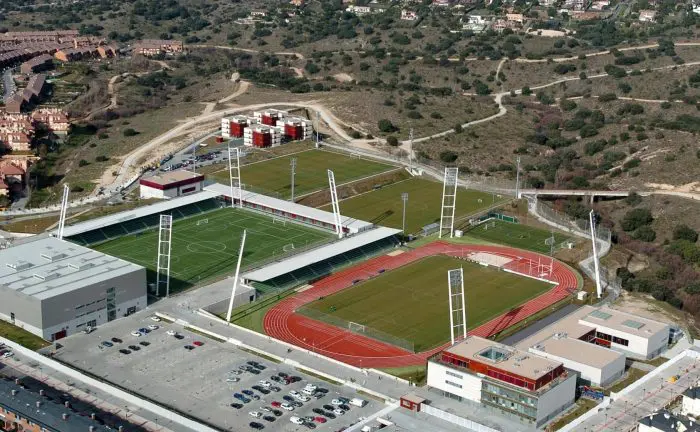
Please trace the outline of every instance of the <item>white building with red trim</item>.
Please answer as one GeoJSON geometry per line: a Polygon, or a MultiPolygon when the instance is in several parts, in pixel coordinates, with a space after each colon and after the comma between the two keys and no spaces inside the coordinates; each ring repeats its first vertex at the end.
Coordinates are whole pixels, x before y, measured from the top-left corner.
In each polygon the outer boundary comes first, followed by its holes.
{"type": "Polygon", "coordinates": [[[151,177],[140,180],[140,197],[146,199],[150,198],[167,199],[178,197],[195,193],[201,191],[204,179],[203,175],[187,171],[174,171],[151,177]]]}
{"type": "Polygon", "coordinates": [[[244,131],[249,126],[257,123],[257,119],[241,115],[234,115],[236,116],[224,117],[221,121],[221,135],[223,139],[240,138],[244,137],[244,131]]]}
{"type": "Polygon", "coordinates": [[[281,139],[282,135],[281,128],[270,126],[263,124],[255,124],[244,129],[244,145],[246,146],[262,148],[267,147],[276,147],[281,145],[281,139]]]}
{"type": "Polygon", "coordinates": [[[254,112],[254,117],[257,121],[257,123],[269,126],[276,126],[278,121],[283,119],[288,116],[288,113],[289,112],[275,109],[266,109],[268,110],[254,112]]]}
{"type": "Polygon", "coordinates": [[[307,119],[293,116],[289,116],[277,121],[276,125],[280,129],[282,134],[289,140],[303,140],[311,137],[313,133],[313,127],[311,121],[307,119]]]}

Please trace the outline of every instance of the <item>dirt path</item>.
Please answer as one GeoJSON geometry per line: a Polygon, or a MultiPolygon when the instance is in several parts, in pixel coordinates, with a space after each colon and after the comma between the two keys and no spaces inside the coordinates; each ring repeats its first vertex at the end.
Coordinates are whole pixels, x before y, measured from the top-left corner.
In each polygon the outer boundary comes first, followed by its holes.
{"type": "MultiPolygon", "coordinates": [[[[270,53],[263,50],[258,50],[227,46],[199,44],[194,45],[187,45],[187,48],[209,48],[230,50],[246,52],[253,53],[270,53]]],[[[282,56],[293,56],[299,59],[305,59],[305,56],[303,54],[296,52],[274,52],[270,54],[282,56]]]]}
{"type": "Polygon", "coordinates": [[[247,92],[250,86],[250,83],[246,81],[240,81],[239,86],[233,93],[219,100],[218,103],[226,103],[247,92]]]}
{"type": "MultiPolygon", "coordinates": [[[[648,44],[643,46],[627,47],[618,49],[618,51],[630,51],[644,49],[654,48],[658,47],[658,44],[648,44]]],[[[546,63],[551,59],[532,59],[518,58],[513,61],[520,63],[546,63]]],[[[579,60],[576,56],[570,57],[562,57],[552,58],[551,61],[560,62],[579,60]]],[[[602,51],[586,54],[586,58],[590,57],[610,54],[610,50],[606,50],[602,51]]],[[[700,42],[682,42],[673,44],[676,46],[700,46],[700,42]]]]}

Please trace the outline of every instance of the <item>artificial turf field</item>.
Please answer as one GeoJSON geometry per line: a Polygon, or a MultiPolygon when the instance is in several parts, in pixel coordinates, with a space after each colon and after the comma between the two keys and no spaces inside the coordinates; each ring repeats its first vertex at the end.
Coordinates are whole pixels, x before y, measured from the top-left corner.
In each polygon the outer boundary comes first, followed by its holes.
{"type": "MultiPolygon", "coordinates": [[[[400,229],[402,228],[402,217],[403,207],[401,196],[404,192],[408,193],[408,200],[406,208],[406,233],[418,233],[422,227],[434,222],[439,222],[443,188],[442,183],[417,178],[413,177],[407,180],[395,183],[374,191],[366,193],[344,200],[340,201],[340,211],[342,215],[372,222],[379,225],[400,229]]],[[[487,193],[462,188],[458,188],[456,203],[455,217],[465,216],[492,205],[494,201],[498,202],[499,198],[487,193]]],[[[331,212],[330,205],[322,208],[331,212]]]]}
{"type": "MultiPolygon", "coordinates": [[[[449,340],[449,330],[447,270],[463,267],[464,273],[468,328],[472,329],[503,313],[552,288],[551,284],[442,255],[435,255],[385,273],[371,280],[353,286],[304,306],[329,316],[328,322],[332,324],[333,318],[358,323],[396,337],[413,342],[415,352],[421,352],[437,346],[449,340]]],[[[316,313],[312,318],[321,319],[316,313]]]]}
{"type": "MultiPolygon", "coordinates": [[[[187,288],[207,279],[235,270],[243,229],[247,230],[247,236],[242,267],[273,256],[283,254],[285,246],[292,244],[297,248],[313,243],[320,243],[333,238],[333,234],[295,224],[288,221],[284,224],[274,223],[271,217],[239,209],[225,208],[175,221],[172,228],[170,292],[187,288]]],[[[148,269],[148,283],[155,282],[158,240],[158,230],[154,229],[133,235],[129,235],[94,246],[93,249],[142,265],[148,269]]]]}
{"type": "Polygon", "coordinates": [[[555,240],[554,244],[555,250],[565,241],[571,237],[563,234],[525,225],[497,220],[489,221],[496,225],[486,227],[486,223],[471,228],[468,232],[469,236],[478,238],[489,242],[511,246],[517,248],[524,249],[546,254],[550,254],[550,246],[544,242],[553,235],[555,240]]]}
{"type": "MultiPolygon", "coordinates": [[[[289,155],[241,166],[241,181],[252,190],[260,192],[283,199],[289,199],[291,195],[291,173],[290,168],[291,158],[296,158],[295,191],[295,197],[322,189],[328,188],[328,180],[327,169],[333,170],[337,185],[397,168],[396,167],[364,158],[360,158],[334,152],[313,149],[289,155]]],[[[229,184],[229,173],[227,169],[213,174],[215,180],[224,184],[229,184]]]]}

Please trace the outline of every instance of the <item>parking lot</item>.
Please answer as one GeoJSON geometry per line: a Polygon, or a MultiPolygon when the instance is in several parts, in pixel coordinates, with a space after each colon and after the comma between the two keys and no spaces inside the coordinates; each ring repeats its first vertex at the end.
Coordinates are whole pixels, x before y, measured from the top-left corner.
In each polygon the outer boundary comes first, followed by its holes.
{"type": "Polygon", "coordinates": [[[153,321],[148,314],[141,313],[102,326],[91,334],[79,334],[59,341],[64,346],[55,353],[54,357],[180,412],[224,430],[255,430],[254,426],[271,431],[338,431],[381,409],[384,405],[379,402],[357,394],[350,388],[336,385],[305,374],[285,364],[279,364],[239,349],[229,343],[224,343],[187,331],[179,325],[153,321]],[[154,324],[159,328],[137,336],[131,333],[154,324]],[[364,407],[353,406],[349,401],[359,397],[368,402],[364,407]],[[297,405],[290,412],[280,405],[284,403],[297,405]],[[301,424],[293,424],[291,418],[307,419],[301,424]],[[345,412],[331,414],[340,404],[345,412]],[[310,383],[318,389],[311,390],[303,391],[310,383]],[[289,396],[292,391],[297,392],[304,397],[289,396]],[[259,418],[254,418],[250,412],[259,412],[259,418]]]}

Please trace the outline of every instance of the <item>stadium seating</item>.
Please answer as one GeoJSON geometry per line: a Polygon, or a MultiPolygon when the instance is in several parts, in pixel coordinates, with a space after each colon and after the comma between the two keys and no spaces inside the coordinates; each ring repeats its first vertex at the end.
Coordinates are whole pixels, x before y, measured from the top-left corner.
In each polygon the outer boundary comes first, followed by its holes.
{"type": "MultiPolygon", "coordinates": [[[[82,245],[87,246],[92,245],[129,234],[133,234],[157,227],[159,223],[160,216],[158,213],[110,225],[94,230],[71,236],[70,240],[82,245]]],[[[177,220],[218,209],[220,205],[214,198],[173,209],[171,212],[173,219],[177,220]]]]}

